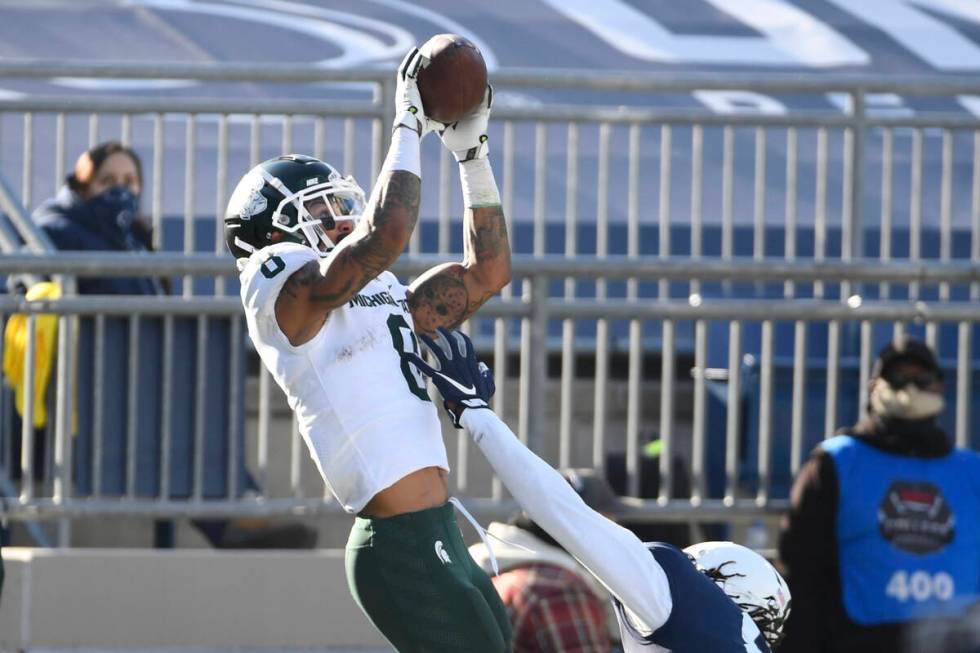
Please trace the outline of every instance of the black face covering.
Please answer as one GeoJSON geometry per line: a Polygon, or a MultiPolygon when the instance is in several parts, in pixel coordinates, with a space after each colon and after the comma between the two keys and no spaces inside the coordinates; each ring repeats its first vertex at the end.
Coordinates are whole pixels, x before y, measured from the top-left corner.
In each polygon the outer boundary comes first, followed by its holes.
{"type": "Polygon", "coordinates": [[[139,198],[124,186],[114,186],[87,201],[86,205],[92,212],[94,217],[101,222],[116,224],[124,231],[129,229],[138,212],[139,204],[139,198]]]}
{"type": "MultiPolygon", "coordinates": [[[[932,418],[942,412],[944,405],[943,394],[927,390],[917,383],[909,382],[896,385],[882,378],[873,381],[869,401],[869,411],[874,419],[886,419],[915,421],[932,418]]],[[[933,383],[925,383],[925,388],[931,388],[933,383]]]]}
{"type": "Polygon", "coordinates": [[[134,225],[139,209],[139,197],[123,186],[115,186],[86,201],[83,205],[94,227],[128,249],[140,250],[147,249],[142,241],[134,232],[134,225]]]}

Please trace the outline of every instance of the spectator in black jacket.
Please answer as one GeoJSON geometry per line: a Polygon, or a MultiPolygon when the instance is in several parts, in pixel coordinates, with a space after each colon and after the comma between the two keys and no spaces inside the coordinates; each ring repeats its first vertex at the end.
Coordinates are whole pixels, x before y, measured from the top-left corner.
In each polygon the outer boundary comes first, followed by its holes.
{"type": "MultiPolygon", "coordinates": [[[[110,141],[95,146],[80,155],[65,184],[54,197],[41,204],[32,216],[36,224],[48,235],[58,250],[147,252],[152,249],[152,227],[139,210],[143,181],[141,161],[134,151],[118,142],[110,141]]],[[[313,548],[317,537],[316,530],[299,523],[276,524],[264,519],[215,520],[192,520],[193,524],[212,545],[219,548],[313,548]]],[[[84,492],[91,491],[93,483],[101,483],[100,489],[107,494],[121,492],[125,481],[124,444],[121,438],[104,435],[103,452],[104,460],[113,460],[117,464],[104,464],[102,478],[92,480],[89,475],[91,463],[84,454],[89,451],[80,437],[76,441],[76,482],[84,492]]],[[[78,294],[133,295],[155,295],[167,292],[167,281],[154,278],[95,277],[78,279],[78,294]]],[[[128,337],[128,322],[124,319],[110,319],[106,321],[107,342],[113,342],[118,346],[106,349],[110,356],[124,355],[127,350],[122,344],[128,337]]],[[[172,524],[160,522],[157,529],[157,543],[163,546],[171,545],[173,537],[172,524]]],[[[205,486],[227,487],[227,482],[217,469],[206,470],[205,486]]],[[[239,469],[241,489],[251,492],[258,491],[256,483],[243,467],[239,469]]],[[[136,473],[148,481],[151,470],[141,464],[136,473]]],[[[149,463],[158,470],[160,460],[137,456],[138,461],[149,463]]],[[[189,484],[189,471],[185,468],[183,478],[189,484]]],[[[138,482],[137,493],[145,488],[138,482]]],[[[91,331],[81,330],[91,338],[91,331]]],[[[176,496],[182,494],[171,487],[176,496]]]]}
{"type": "Polygon", "coordinates": [[[934,354],[924,343],[904,337],[882,349],[869,385],[868,417],[817,447],[796,478],[780,539],[780,554],[794,599],[780,653],[901,652],[905,628],[922,618],[958,619],[980,596],[980,459],[976,452],[954,449],[936,420],[943,407],[943,375],[934,354]]]}
{"type": "MultiPolygon", "coordinates": [[[[55,196],[43,202],[32,214],[32,219],[51,240],[56,249],[67,251],[127,251],[144,252],[151,248],[151,228],[147,220],[139,215],[139,199],[143,186],[142,165],[135,151],[111,140],[93,147],[79,156],[74,167],[55,196]]],[[[163,292],[164,282],[152,278],[82,277],[77,280],[77,292],[84,295],[95,294],[155,295],[163,292]]],[[[34,480],[42,480],[48,444],[45,432],[37,429],[34,440],[34,480]]],[[[112,342],[128,330],[122,319],[109,319],[107,328],[112,342]]],[[[14,456],[20,456],[20,421],[16,416],[12,430],[14,456]]],[[[75,345],[91,349],[90,329],[83,325],[89,336],[75,345]]],[[[20,469],[15,465],[12,478],[19,479],[20,469]]],[[[76,460],[85,458],[76,451],[76,460]]],[[[86,485],[84,477],[80,482],[84,490],[86,485]]],[[[22,292],[29,289],[20,287],[22,292]]]]}
{"type": "MultiPolygon", "coordinates": [[[[91,251],[146,251],[151,249],[151,225],[138,213],[143,182],[141,162],[134,151],[118,142],[110,141],[93,147],[78,158],[73,171],[55,197],[44,202],[33,213],[34,222],[48,235],[59,250],[91,251]]],[[[78,288],[79,294],[113,294],[150,295],[162,293],[159,280],[148,278],[110,278],[79,278],[78,288]]]]}

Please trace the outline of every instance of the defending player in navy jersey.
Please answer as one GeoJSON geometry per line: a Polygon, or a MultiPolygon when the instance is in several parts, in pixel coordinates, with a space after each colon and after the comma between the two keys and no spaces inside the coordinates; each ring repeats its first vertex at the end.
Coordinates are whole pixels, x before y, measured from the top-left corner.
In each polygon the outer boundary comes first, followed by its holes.
{"type": "Polygon", "coordinates": [[[790,611],[790,591],[776,570],[756,552],[731,542],[705,542],[681,550],[666,543],[643,543],[630,532],[590,509],[557,471],[526,448],[489,408],[488,401],[494,390],[492,375],[475,357],[471,341],[460,332],[440,329],[435,339],[422,335],[435,360],[431,366],[414,353],[407,353],[405,357],[432,378],[456,427],[468,429],[498,476],[527,514],[600,580],[613,595],[625,653],[672,651],[676,653],[767,653],[781,640],[783,624],[790,611]]]}
{"type": "Polygon", "coordinates": [[[510,251],[500,200],[488,159],[487,128],[493,92],[488,86],[484,101],[473,113],[448,127],[426,119],[415,79],[428,60],[414,48],[399,68],[391,146],[369,201],[355,181],[316,158],[293,154],[270,159],[247,172],[234,191],[225,216],[226,242],[238,261],[248,332],[263,362],[286,395],[311,454],[328,488],[346,511],[357,515],[346,549],[347,576],[353,596],[371,620],[399,651],[501,652],[509,650],[510,630],[506,612],[488,577],[471,559],[457,527],[447,488],[448,463],[437,413],[426,391],[423,376],[402,354],[419,351],[415,330],[433,333],[437,327],[458,325],[510,280],[510,251]],[[464,262],[439,265],[405,288],[388,270],[407,245],[417,220],[420,200],[420,141],[434,130],[459,162],[464,201],[464,262]]]}

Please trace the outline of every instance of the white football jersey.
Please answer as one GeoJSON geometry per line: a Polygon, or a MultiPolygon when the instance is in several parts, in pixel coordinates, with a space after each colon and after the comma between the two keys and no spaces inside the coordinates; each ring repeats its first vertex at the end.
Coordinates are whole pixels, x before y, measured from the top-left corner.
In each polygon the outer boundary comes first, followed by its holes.
{"type": "Polygon", "coordinates": [[[400,356],[402,351],[420,352],[406,298],[406,289],[391,272],[384,272],[366,285],[346,305],[333,309],[318,334],[305,344],[293,347],[280,329],[275,314],[275,302],[286,280],[304,265],[320,258],[308,247],[294,243],[280,243],[253,253],[240,275],[241,291],[250,336],[263,362],[286,395],[311,454],[328,488],[347,512],[358,513],[374,495],[415,470],[431,466],[449,469],[438,416],[420,372],[400,356]]]}

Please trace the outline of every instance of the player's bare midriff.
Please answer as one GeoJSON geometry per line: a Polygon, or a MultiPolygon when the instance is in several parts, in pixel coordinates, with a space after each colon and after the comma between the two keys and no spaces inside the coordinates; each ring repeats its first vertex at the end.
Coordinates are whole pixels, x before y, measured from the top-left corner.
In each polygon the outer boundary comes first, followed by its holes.
{"type": "Polygon", "coordinates": [[[414,471],[378,493],[366,505],[361,514],[369,516],[383,518],[440,506],[446,503],[449,497],[446,470],[433,466],[414,471]]]}

